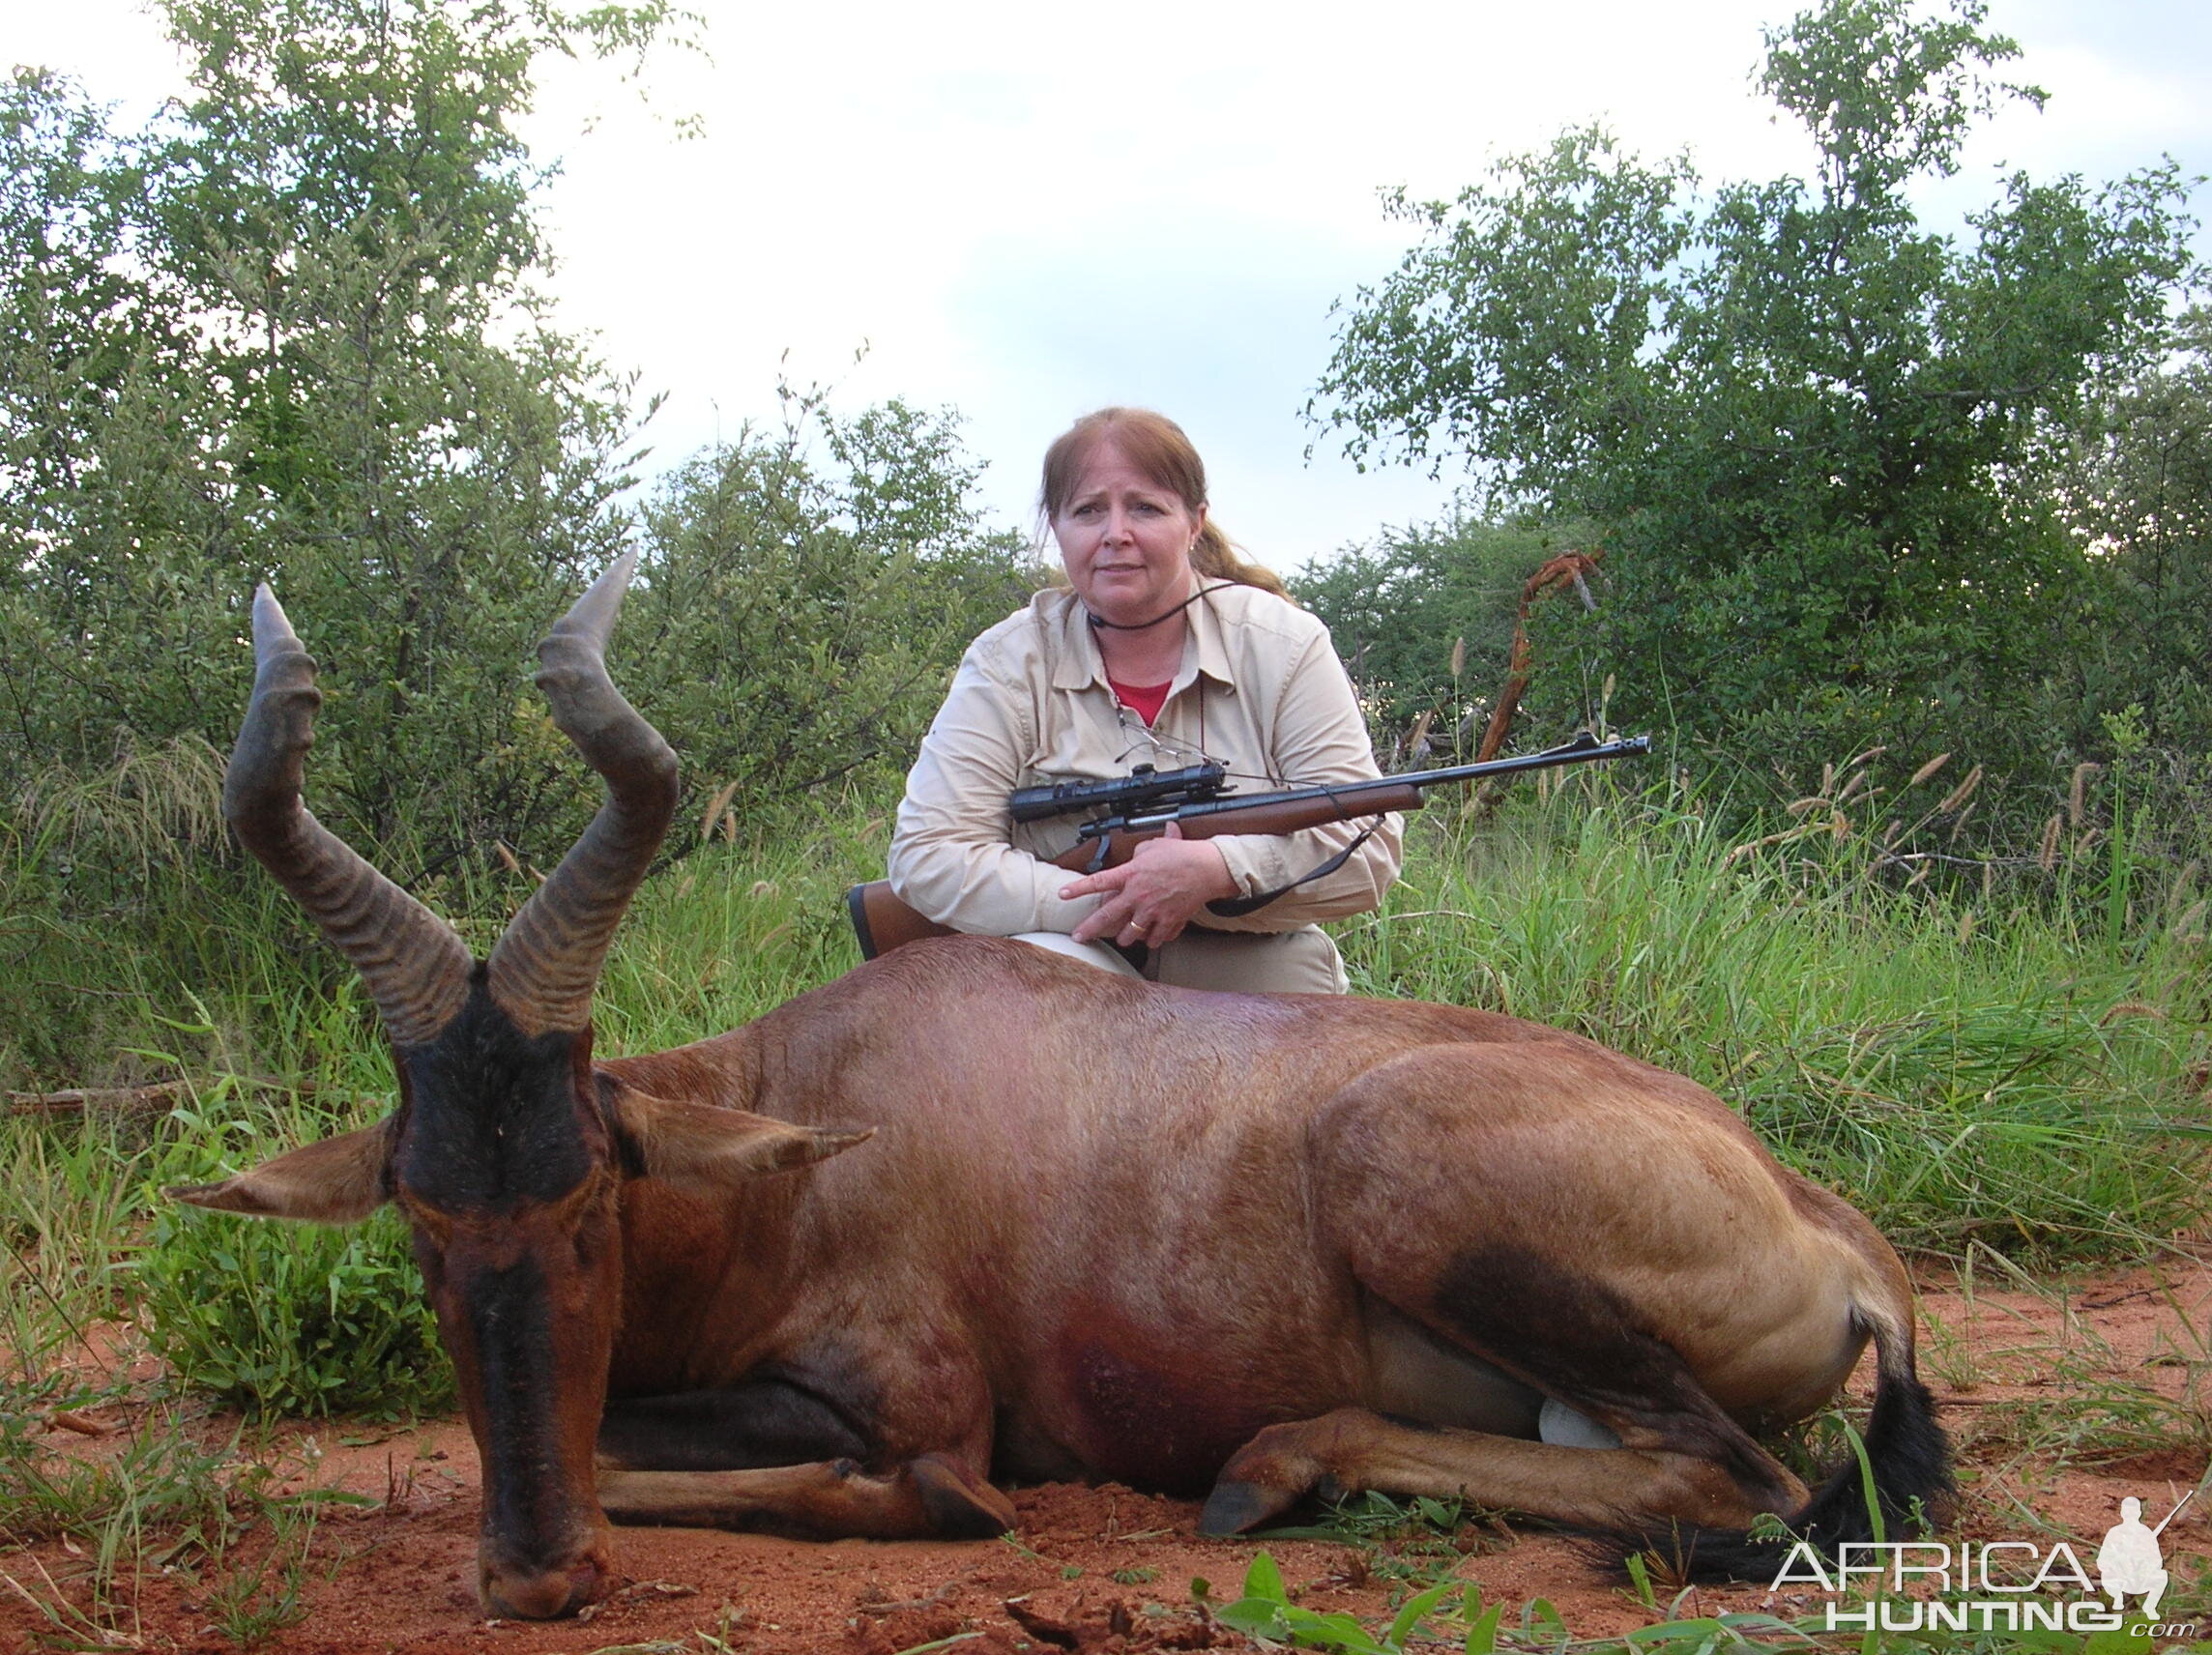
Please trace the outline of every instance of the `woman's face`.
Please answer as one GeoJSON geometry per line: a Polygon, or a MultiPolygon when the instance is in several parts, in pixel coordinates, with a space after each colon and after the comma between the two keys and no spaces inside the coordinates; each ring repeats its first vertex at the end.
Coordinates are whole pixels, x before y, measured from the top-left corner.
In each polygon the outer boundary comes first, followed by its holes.
{"type": "Polygon", "coordinates": [[[1070,584],[1086,607],[1099,619],[1126,625],[1148,621],[1190,596],[1193,575],[1189,553],[1205,521],[1204,508],[1192,512],[1175,492],[1158,485],[1125,459],[1110,437],[1098,444],[1077,475],[1074,488],[1051,523],[1070,584]]]}

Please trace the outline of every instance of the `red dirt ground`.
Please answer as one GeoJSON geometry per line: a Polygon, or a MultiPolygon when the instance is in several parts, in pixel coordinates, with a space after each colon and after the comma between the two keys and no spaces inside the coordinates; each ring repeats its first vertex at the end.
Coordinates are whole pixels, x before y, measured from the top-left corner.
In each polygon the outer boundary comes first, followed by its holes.
{"type": "MultiPolygon", "coordinates": [[[[315,1535],[306,1617],[260,1646],[286,1655],[353,1652],[684,1655],[892,1655],[949,1639],[962,1655],[1112,1655],[1251,1645],[1191,1607],[1194,1576],[1232,1599],[1258,1545],[1198,1539],[1196,1505],[1110,1487],[1045,1486],[1017,1493],[1019,1543],[806,1543],[706,1531],[630,1528],[619,1536],[626,1585],[586,1618],[547,1625],[481,1620],[473,1592],[478,1500],[476,1456],[465,1429],[450,1421],[380,1437],[361,1427],[285,1427],[273,1450],[293,1487],[343,1487],[375,1502],[357,1511],[331,1506],[315,1535]]],[[[2204,1477],[2212,1429],[2204,1382],[2212,1365],[2212,1267],[2179,1258],[2155,1266],[2047,1285],[2010,1276],[1987,1262],[1978,1276],[1924,1271],[1922,1367],[1963,1452],[1964,1492],[1957,1530],[1977,1539],[2069,1536],[2086,1557],[2132,1493],[2153,1522],[2204,1477]]],[[[1550,1598],[1579,1638],[1619,1633],[1658,1618],[1593,1568],[1567,1538],[1498,1521],[1462,1529],[1458,1573],[1514,1614],[1531,1597],[1550,1598]]],[[[1266,1542],[1299,1603],[1379,1620],[1402,1592],[1385,1553],[1338,1542],[1266,1542]]],[[[182,1572],[149,1576],[117,1621],[113,1647],[160,1651],[233,1650],[182,1572]]],[[[58,1542],[0,1554],[0,1653],[31,1648],[52,1627],[8,1581],[80,1599],[88,1560],[58,1542]]],[[[2175,1581],[2165,1618],[2204,1613],[2212,1496],[2194,1501],[2163,1537],[2175,1581]]],[[[1748,1587],[1697,1591],[1674,1612],[1806,1611],[1811,1600],[1748,1587]]],[[[55,1435],[75,1453],[112,1453],[142,1421],[123,1408],[97,1416],[107,1436],[55,1435]]],[[[206,1420],[210,1438],[225,1441],[236,1421],[206,1420]]]]}

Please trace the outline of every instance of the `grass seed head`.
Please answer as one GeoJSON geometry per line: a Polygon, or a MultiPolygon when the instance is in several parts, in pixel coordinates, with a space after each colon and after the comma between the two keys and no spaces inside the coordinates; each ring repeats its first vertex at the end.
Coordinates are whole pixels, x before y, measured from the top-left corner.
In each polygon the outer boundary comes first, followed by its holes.
{"type": "Polygon", "coordinates": [[[2072,773],[2068,798],[2069,825],[2077,830],[2081,828],[2085,809],[2085,792],[2087,779],[2103,768],[2095,762],[2083,762],[2076,766],[2072,773]]]}
{"type": "Polygon", "coordinates": [[[1936,774],[1947,764],[1951,754],[1945,751],[1925,762],[1915,770],[1909,779],[1907,786],[1916,786],[1936,774]]]}
{"type": "Polygon", "coordinates": [[[1938,813],[1947,813],[1960,809],[1974,793],[1984,775],[1984,767],[1977,763],[1956,788],[1941,800],[1937,807],[1938,813]]]}

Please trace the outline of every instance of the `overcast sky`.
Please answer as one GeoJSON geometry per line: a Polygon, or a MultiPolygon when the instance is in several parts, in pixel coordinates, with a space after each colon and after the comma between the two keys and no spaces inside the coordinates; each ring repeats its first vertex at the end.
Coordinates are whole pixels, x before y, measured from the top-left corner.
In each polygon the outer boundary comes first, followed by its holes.
{"type": "MultiPolygon", "coordinates": [[[[527,130],[537,153],[564,167],[547,193],[562,319],[668,401],[647,431],[662,466],[773,412],[779,360],[796,382],[832,382],[845,408],[891,395],[961,411],[993,510],[1027,527],[1043,446],[1077,414],[1114,400],[1157,406],[1184,423],[1209,462],[1215,514],[1258,558],[1284,567],[1446,509],[1452,485],[1397,469],[1360,476],[1298,417],[1331,351],[1330,302],[1386,275],[1410,238],[1379,211],[1379,187],[1446,196],[1502,154],[1538,146],[1566,124],[1602,119],[1646,157],[1686,148],[1707,180],[1803,171],[1808,152],[1750,85],[1763,25],[1787,20],[1790,0],[1577,0],[1534,8],[1522,0],[1389,0],[1324,11],[1209,0],[1131,0],[1117,8],[872,0],[769,6],[689,0],[708,19],[705,58],[664,52],[648,69],[645,103],[602,66],[558,67],[527,130]],[[700,116],[704,136],[678,138],[674,117],[700,116]]],[[[2212,7],[2199,0],[1992,0],[1990,21],[2025,48],[2015,72],[2052,94],[2045,113],[2017,108],[1988,130],[1934,211],[1956,214],[1992,198],[2000,169],[2109,179],[2170,154],[2191,173],[2212,169],[2212,7]]],[[[69,7],[14,5],[0,34],[6,56],[66,70],[130,115],[179,86],[177,65],[147,12],[125,0],[73,0],[69,7]]]]}

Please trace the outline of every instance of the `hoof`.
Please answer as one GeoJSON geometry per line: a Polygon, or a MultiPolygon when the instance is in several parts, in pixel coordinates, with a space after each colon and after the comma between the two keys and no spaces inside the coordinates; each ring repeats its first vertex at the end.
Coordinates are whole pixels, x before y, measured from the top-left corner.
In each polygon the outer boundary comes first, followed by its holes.
{"type": "Polygon", "coordinates": [[[1293,1504],[1297,1495],[1245,1481],[1218,1481],[1208,1497],[1199,1521],[1199,1532],[1206,1536],[1226,1537],[1240,1534],[1281,1514],[1293,1504]]]}
{"type": "Polygon", "coordinates": [[[1011,1504],[1001,1492],[987,1484],[978,1487],[942,1456],[926,1455],[913,1462],[908,1470],[932,1533],[946,1539],[991,1539],[1014,1529],[1017,1521],[1011,1504]]]}

